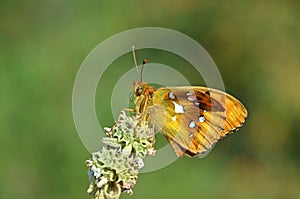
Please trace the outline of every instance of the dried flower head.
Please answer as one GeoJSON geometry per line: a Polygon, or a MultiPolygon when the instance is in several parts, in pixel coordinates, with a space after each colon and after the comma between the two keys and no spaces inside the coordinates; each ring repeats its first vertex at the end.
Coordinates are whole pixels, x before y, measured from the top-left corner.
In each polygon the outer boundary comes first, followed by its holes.
{"type": "Polygon", "coordinates": [[[88,173],[90,181],[90,185],[87,192],[96,199],[115,199],[120,197],[121,192],[125,192],[131,195],[133,193],[132,189],[136,183],[139,171],[144,165],[143,159],[147,155],[153,155],[155,151],[154,148],[154,140],[155,142],[154,134],[151,128],[149,128],[147,123],[140,124],[138,119],[136,117],[128,116],[123,110],[120,114],[118,119],[112,128],[104,128],[107,136],[102,139],[104,145],[102,149],[93,153],[91,159],[87,160],[86,164],[89,169],[88,173]]]}

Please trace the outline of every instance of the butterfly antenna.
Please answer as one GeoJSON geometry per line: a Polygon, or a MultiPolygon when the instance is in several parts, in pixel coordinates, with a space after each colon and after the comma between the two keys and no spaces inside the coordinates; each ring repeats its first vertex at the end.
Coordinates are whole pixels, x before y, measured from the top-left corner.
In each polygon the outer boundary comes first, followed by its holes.
{"type": "Polygon", "coordinates": [[[139,72],[136,59],[135,50],[135,46],[132,46],[132,52],[134,61],[136,68],[138,75],[139,73],[139,72]]]}
{"type": "Polygon", "coordinates": [[[142,83],[142,77],[144,66],[147,62],[146,58],[145,60],[144,58],[143,62],[140,75],[140,80],[142,83]]]}

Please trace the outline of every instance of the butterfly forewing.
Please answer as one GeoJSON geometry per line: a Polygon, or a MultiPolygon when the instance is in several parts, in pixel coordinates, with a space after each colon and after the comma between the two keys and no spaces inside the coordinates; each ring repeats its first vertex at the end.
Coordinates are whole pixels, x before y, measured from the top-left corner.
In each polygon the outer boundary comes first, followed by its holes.
{"type": "Polygon", "coordinates": [[[244,106],[235,98],[221,91],[204,87],[175,87],[173,88],[162,88],[157,90],[153,93],[151,106],[147,107],[150,113],[150,120],[155,126],[158,129],[164,134],[178,156],[182,156],[184,153],[190,156],[207,153],[217,141],[228,134],[237,130],[244,122],[247,116],[247,112],[244,106]]]}

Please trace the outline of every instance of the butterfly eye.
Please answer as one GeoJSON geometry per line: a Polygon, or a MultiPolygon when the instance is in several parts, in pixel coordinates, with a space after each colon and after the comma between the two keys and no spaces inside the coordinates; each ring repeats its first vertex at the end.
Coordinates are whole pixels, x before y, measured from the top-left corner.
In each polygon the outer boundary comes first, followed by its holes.
{"type": "Polygon", "coordinates": [[[143,90],[144,89],[140,86],[138,86],[135,91],[135,95],[138,96],[140,96],[142,94],[143,90]]]}

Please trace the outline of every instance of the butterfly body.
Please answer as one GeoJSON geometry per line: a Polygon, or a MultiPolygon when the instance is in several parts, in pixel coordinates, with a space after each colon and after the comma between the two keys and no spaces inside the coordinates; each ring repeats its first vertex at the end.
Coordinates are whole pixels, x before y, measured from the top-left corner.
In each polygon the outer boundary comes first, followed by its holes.
{"type": "Polygon", "coordinates": [[[146,120],[162,133],[167,139],[177,155],[181,157],[184,154],[191,156],[204,154],[209,151],[218,140],[235,131],[243,125],[247,116],[247,111],[241,102],[232,96],[224,92],[214,89],[194,86],[188,87],[161,88],[157,90],[143,82],[134,82],[134,90],[136,98],[135,102],[137,114],[141,116],[141,120],[146,120]]]}

